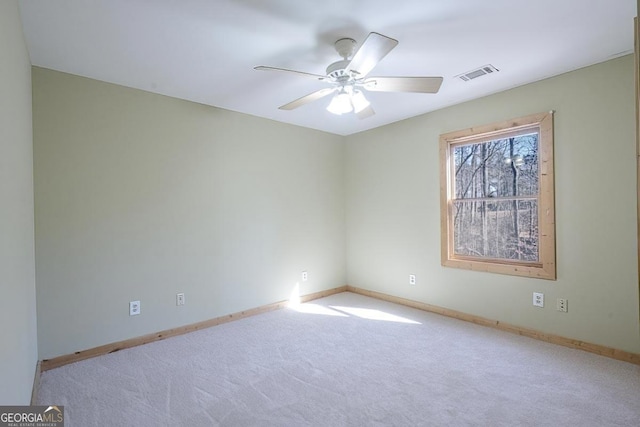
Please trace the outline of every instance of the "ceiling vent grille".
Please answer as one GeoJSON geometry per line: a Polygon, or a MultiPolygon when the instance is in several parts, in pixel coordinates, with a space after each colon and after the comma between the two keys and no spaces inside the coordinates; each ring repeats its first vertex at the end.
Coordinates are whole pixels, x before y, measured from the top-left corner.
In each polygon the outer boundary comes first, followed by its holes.
{"type": "Polygon", "coordinates": [[[500,71],[492,65],[488,64],[477,69],[455,76],[455,77],[460,79],[466,82],[482,76],[496,72],[500,71]]]}

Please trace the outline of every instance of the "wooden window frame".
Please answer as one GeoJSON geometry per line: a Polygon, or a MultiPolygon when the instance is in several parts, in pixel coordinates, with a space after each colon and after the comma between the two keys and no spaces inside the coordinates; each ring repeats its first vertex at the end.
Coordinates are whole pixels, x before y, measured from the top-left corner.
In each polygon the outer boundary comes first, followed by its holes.
{"type": "Polygon", "coordinates": [[[547,112],[496,123],[443,134],[440,137],[441,235],[441,260],[442,266],[510,275],[556,280],[554,186],[553,135],[553,112],[547,112]],[[454,255],[453,245],[453,225],[452,221],[453,205],[453,182],[451,162],[451,147],[461,143],[482,142],[502,137],[524,129],[537,128],[539,132],[539,177],[538,220],[539,224],[538,263],[454,255]]]}

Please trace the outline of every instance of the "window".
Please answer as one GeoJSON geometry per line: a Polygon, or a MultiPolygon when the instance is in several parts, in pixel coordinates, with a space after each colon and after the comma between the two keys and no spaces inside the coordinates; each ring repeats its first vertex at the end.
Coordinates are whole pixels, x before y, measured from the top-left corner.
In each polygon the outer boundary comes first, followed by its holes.
{"type": "Polygon", "coordinates": [[[530,116],[501,123],[444,134],[440,136],[442,265],[450,267],[556,280],[553,151],[553,114],[549,112],[530,116]]]}

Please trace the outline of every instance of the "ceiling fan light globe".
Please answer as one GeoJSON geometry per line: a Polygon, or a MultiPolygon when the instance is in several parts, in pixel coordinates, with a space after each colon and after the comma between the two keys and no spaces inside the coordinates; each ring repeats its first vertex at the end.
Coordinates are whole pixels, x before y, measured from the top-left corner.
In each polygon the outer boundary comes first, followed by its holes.
{"type": "Polygon", "coordinates": [[[344,93],[340,93],[333,97],[327,108],[328,111],[334,114],[339,115],[351,112],[353,109],[350,98],[348,94],[343,92],[344,93]]]}
{"type": "Polygon", "coordinates": [[[370,106],[370,102],[365,98],[364,94],[360,91],[357,91],[353,94],[352,99],[352,103],[355,113],[359,113],[365,109],[370,106]]]}

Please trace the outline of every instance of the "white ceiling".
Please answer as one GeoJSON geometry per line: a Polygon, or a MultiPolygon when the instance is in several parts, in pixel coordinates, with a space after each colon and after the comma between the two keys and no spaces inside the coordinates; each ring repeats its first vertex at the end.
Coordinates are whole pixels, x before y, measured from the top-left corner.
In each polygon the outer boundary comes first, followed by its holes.
{"type": "Polygon", "coordinates": [[[321,0],[20,0],[26,42],[34,65],[280,121],[343,135],[362,131],[607,60],[633,52],[633,18],[636,14],[636,0],[321,0]],[[267,65],[323,74],[327,65],[339,59],[332,45],[338,38],[351,37],[361,43],[372,30],[397,39],[399,44],[369,75],[374,76],[444,76],[444,81],[439,94],[366,93],[377,115],[361,121],[353,115],[336,116],[325,111],[329,97],[292,111],[278,110],[279,106],[323,87],[324,83],[300,77],[253,70],[254,65],[267,65]],[[453,77],[486,64],[493,65],[501,71],[466,83],[453,77]]]}

